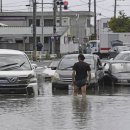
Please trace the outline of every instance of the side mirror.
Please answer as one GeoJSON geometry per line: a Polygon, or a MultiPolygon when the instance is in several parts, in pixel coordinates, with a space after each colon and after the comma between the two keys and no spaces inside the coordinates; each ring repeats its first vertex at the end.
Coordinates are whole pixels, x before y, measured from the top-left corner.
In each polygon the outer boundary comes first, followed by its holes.
{"type": "Polygon", "coordinates": [[[104,63],[103,67],[104,66],[105,67],[107,63],[104,63]]]}
{"type": "Polygon", "coordinates": [[[31,65],[33,68],[34,69],[38,68],[37,67],[37,64],[33,64],[35,63],[31,64],[31,65]]]}

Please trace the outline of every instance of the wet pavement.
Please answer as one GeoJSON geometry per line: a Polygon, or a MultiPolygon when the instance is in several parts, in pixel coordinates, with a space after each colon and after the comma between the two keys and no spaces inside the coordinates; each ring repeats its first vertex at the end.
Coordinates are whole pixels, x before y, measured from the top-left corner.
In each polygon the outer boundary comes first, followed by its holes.
{"type": "Polygon", "coordinates": [[[106,86],[97,88],[88,88],[86,98],[82,98],[82,95],[74,96],[72,94],[72,90],[67,90],[65,91],[61,90],[57,90],[52,94],[51,82],[44,82],[41,76],[39,80],[40,90],[40,96],[31,98],[25,97],[21,97],[17,96],[7,97],[6,96],[0,97],[0,130],[81,130],[129,130],[130,126],[129,121],[130,123],[130,87],[119,86],[115,87],[106,86]]]}

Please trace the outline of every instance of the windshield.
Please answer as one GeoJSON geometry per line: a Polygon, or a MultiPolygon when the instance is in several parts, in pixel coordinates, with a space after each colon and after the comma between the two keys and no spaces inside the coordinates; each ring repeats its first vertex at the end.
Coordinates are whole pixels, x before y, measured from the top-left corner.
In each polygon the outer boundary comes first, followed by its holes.
{"type": "Polygon", "coordinates": [[[114,59],[115,60],[124,60],[124,58],[129,54],[127,53],[121,53],[117,55],[114,59]]]}
{"type": "Polygon", "coordinates": [[[52,61],[49,66],[49,68],[53,67],[57,67],[57,66],[59,62],[60,61],[52,61]]]}
{"type": "Polygon", "coordinates": [[[24,70],[22,71],[27,70],[31,70],[31,66],[26,56],[24,55],[16,55],[12,54],[14,55],[6,54],[0,54],[0,71],[2,71],[7,70],[5,71],[10,70],[8,71],[15,70],[24,70]]]}
{"type": "Polygon", "coordinates": [[[97,46],[97,42],[89,42],[87,45],[87,46],[93,48],[91,47],[96,47],[97,46]]]}
{"type": "MultiPolygon", "coordinates": [[[[73,65],[77,62],[78,62],[78,58],[76,57],[71,57],[73,58],[69,57],[71,58],[63,58],[60,63],[58,69],[70,69],[68,68],[72,69],[73,65]]],[[[91,69],[94,69],[94,61],[92,56],[89,56],[87,59],[86,57],[84,61],[88,63],[89,64],[90,64],[91,69]]]]}
{"type": "Polygon", "coordinates": [[[113,63],[112,66],[112,72],[115,73],[128,72],[130,72],[130,63],[113,63]]]}
{"type": "Polygon", "coordinates": [[[119,46],[118,49],[120,51],[128,51],[130,49],[126,46],[119,46]]]}

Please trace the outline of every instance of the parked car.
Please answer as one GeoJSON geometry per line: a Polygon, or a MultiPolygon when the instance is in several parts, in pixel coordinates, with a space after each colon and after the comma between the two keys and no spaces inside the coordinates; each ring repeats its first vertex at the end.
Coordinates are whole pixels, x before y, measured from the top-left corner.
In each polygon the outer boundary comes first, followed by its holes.
{"type": "Polygon", "coordinates": [[[108,67],[109,68],[104,71],[105,72],[104,79],[104,83],[110,85],[114,86],[115,85],[130,85],[130,61],[126,61],[120,60],[122,61],[118,60],[115,60],[107,62],[108,67]]]}
{"type": "Polygon", "coordinates": [[[109,59],[114,58],[119,54],[122,52],[129,51],[129,47],[125,46],[114,46],[113,48],[109,50],[109,59]]]}
{"type": "Polygon", "coordinates": [[[52,60],[52,62],[48,65],[50,66],[44,66],[45,69],[43,70],[42,75],[45,81],[51,81],[52,80],[52,76],[53,77],[59,62],[59,60],[52,60]]]}
{"type": "Polygon", "coordinates": [[[36,65],[32,64],[34,65],[31,64],[29,59],[25,53],[21,51],[16,50],[4,49],[0,49],[0,94],[15,94],[32,95],[38,95],[38,88],[36,74],[34,70],[35,70],[36,65]]]}
{"type": "MultiPolygon", "coordinates": [[[[60,60],[57,68],[52,81],[52,88],[53,90],[58,89],[69,89],[69,87],[72,88],[71,83],[72,85],[72,68],[74,64],[74,63],[78,62],[78,54],[71,54],[67,55],[63,56],[64,57],[60,60]]],[[[103,75],[103,73],[100,60],[99,57],[99,56],[92,54],[84,54],[85,58],[85,63],[86,61],[89,65],[90,63],[91,71],[91,81],[90,85],[92,86],[93,85],[99,85],[97,84],[102,81],[99,80],[102,79],[103,75]]]]}

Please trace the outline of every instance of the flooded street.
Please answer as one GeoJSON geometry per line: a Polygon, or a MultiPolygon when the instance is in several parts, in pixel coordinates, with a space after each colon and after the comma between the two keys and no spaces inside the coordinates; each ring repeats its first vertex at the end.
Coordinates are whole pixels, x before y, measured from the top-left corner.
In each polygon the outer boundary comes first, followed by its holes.
{"type": "Polygon", "coordinates": [[[80,94],[76,97],[72,96],[72,91],[56,91],[52,94],[51,83],[47,82],[42,82],[40,85],[40,96],[32,98],[22,97],[1,97],[0,104],[0,130],[80,130],[78,129],[87,130],[129,130],[130,124],[129,126],[130,117],[129,112],[130,114],[130,87],[117,87],[113,88],[111,87],[107,87],[96,89],[88,88],[87,96],[84,100],[80,94]]]}

